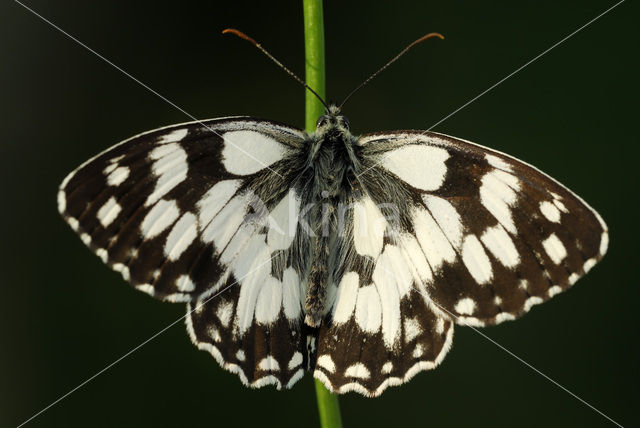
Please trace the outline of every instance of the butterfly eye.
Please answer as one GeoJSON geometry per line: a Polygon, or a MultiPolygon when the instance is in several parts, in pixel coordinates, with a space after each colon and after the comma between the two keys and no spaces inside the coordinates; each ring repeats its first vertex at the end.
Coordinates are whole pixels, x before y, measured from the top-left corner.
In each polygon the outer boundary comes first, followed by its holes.
{"type": "Polygon", "coordinates": [[[339,119],[339,120],[344,128],[349,129],[350,125],[350,123],[348,119],[344,116],[340,116],[339,119]]]}
{"type": "Polygon", "coordinates": [[[328,117],[323,115],[324,116],[319,117],[316,124],[316,127],[321,127],[326,125],[329,121],[328,117]]]}

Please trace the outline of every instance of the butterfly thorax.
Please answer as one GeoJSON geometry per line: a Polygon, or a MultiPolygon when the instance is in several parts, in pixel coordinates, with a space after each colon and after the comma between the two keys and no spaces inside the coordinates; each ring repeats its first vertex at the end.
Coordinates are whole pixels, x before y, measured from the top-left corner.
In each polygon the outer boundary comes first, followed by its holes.
{"type": "Polygon", "coordinates": [[[317,122],[316,132],[310,135],[310,143],[306,166],[314,171],[314,188],[320,193],[326,190],[332,198],[340,192],[349,190],[353,173],[359,168],[359,162],[355,151],[357,138],[353,136],[349,130],[349,120],[344,116],[339,114],[338,108],[331,105],[326,114],[320,117],[317,122]]]}

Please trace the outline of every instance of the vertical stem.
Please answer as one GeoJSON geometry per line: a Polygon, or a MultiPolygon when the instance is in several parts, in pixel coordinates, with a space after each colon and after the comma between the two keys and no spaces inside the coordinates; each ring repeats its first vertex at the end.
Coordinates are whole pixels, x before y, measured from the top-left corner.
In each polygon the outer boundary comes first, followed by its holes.
{"type": "Polygon", "coordinates": [[[320,380],[314,378],[318,408],[320,419],[320,424],[321,428],[341,428],[342,424],[339,404],[338,397],[327,390],[320,380]]]}
{"type": "MultiPolygon", "coordinates": [[[[325,72],[324,39],[323,7],[322,0],[303,0],[304,24],[305,50],[305,78],[306,82],[320,97],[325,98],[325,72]]],[[[307,132],[311,132],[315,131],[317,118],[324,114],[324,107],[316,97],[309,91],[305,91],[305,128],[307,132]]]]}
{"type": "MultiPolygon", "coordinates": [[[[305,48],[305,81],[320,97],[325,98],[325,71],[323,7],[322,0],[303,0],[305,48]]],[[[321,428],[341,428],[342,426],[338,397],[327,390],[319,380],[314,379],[321,428]]],[[[314,132],[317,119],[324,113],[324,107],[318,99],[309,91],[305,91],[305,129],[309,132],[314,132]]]]}

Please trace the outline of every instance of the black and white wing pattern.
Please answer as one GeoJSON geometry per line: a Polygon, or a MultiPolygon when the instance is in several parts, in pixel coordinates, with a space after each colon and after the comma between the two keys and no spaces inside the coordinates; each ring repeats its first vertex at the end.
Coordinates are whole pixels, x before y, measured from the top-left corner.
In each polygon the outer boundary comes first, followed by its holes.
{"type": "Polygon", "coordinates": [[[608,246],[608,231],[600,216],[576,195],[540,171],[509,156],[461,140],[434,133],[407,131],[353,137],[335,114],[319,121],[317,133],[309,134],[281,124],[249,118],[227,118],[177,125],[141,134],[123,142],[83,164],[63,181],[58,196],[59,211],[88,247],[138,289],[166,301],[187,303],[186,327],[195,346],[211,353],[222,367],[237,374],[244,384],[254,387],[268,385],[289,388],[309,369],[334,393],[353,391],[376,397],[389,386],[402,384],[421,371],[437,367],[451,346],[454,324],[482,326],[513,319],[572,285],[601,259],[608,246]]]}
{"type": "Polygon", "coordinates": [[[175,302],[188,302],[187,328],[195,345],[210,352],[223,367],[238,374],[245,384],[255,386],[270,384],[289,386],[301,377],[307,362],[306,344],[301,337],[302,315],[300,266],[293,266],[291,254],[300,252],[298,245],[286,228],[299,205],[299,197],[289,186],[297,172],[287,166],[287,159],[304,141],[305,133],[278,123],[238,117],[183,124],[155,130],[131,138],[89,160],[64,180],[58,194],[59,211],[88,247],[136,288],[160,299],[175,302]]]}
{"type": "Polygon", "coordinates": [[[599,215],[575,194],[537,169],[507,155],[458,139],[430,132],[401,131],[366,135],[359,139],[361,167],[357,180],[363,195],[353,201],[352,231],[346,234],[342,249],[344,264],[335,271],[330,311],[320,332],[314,376],[335,392],[356,391],[369,396],[377,396],[389,386],[404,383],[419,371],[434,368],[443,359],[451,344],[454,324],[478,326],[490,325],[517,318],[534,306],[565,290],[594,266],[605,254],[608,244],[608,229],[599,215]]]}

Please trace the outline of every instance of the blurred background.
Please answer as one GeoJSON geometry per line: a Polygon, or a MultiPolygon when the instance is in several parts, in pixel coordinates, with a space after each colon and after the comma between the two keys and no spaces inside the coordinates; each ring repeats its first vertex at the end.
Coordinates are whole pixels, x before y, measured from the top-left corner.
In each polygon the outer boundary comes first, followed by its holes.
{"type": "MultiPolygon", "coordinates": [[[[16,426],[184,314],[184,305],[159,302],[129,287],[89,252],[56,212],[56,190],[65,175],[94,154],[138,132],[191,119],[12,1],[0,4],[0,180],[2,184],[0,258],[0,426],[16,426]]],[[[637,257],[638,253],[638,135],[637,131],[638,7],[629,0],[433,129],[504,151],[537,166],[574,190],[600,212],[611,228],[611,248],[603,261],[571,290],[536,308],[522,319],[481,331],[624,426],[638,425],[639,374],[637,257]]],[[[350,100],[344,109],[355,133],[397,129],[426,129],[614,4],[610,1],[559,2],[544,0],[480,2],[408,1],[380,2],[326,2],[325,9],[328,99],[338,101],[408,43],[427,32],[440,31],[446,40],[431,40],[413,50],[350,100]]],[[[248,114],[303,127],[304,90],[247,43],[219,32],[226,27],[237,27],[255,38],[295,72],[304,74],[303,26],[300,2],[91,2],[27,0],[30,7],[199,119],[248,114]]],[[[248,390],[235,375],[223,371],[209,354],[195,349],[180,322],[32,421],[28,426],[261,426],[318,426],[312,378],[308,375],[290,391],[248,390]]],[[[451,350],[439,369],[418,374],[408,385],[389,389],[377,400],[350,394],[340,398],[345,426],[415,425],[420,426],[613,426],[609,421],[472,330],[459,327],[451,350]]]]}

